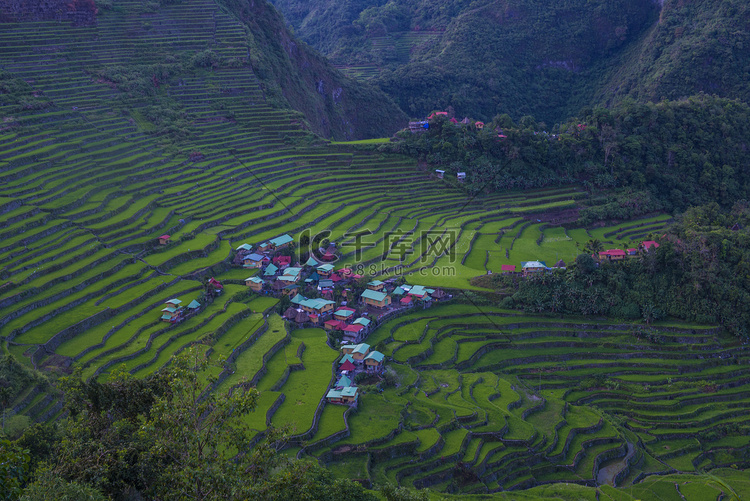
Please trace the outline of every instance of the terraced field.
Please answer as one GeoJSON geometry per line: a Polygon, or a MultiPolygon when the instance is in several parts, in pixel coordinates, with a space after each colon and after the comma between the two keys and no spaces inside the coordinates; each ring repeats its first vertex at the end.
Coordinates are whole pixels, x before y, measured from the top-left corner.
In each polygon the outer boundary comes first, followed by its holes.
{"type": "MultiPolygon", "coordinates": [[[[152,11],[139,2],[127,0],[93,26],[60,28],[56,21],[0,25],[0,67],[30,85],[29,102],[0,101],[0,336],[3,351],[38,369],[65,372],[79,366],[84,377],[101,378],[120,365],[141,378],[166,365],[174,354],[197,343],[212,360],[227,360],[214,370],[216,392],[251,384],[261,390],[260,404],[248,423],[259,438],[269,426],[295,426],[295,453],[320,458],[341,475],[379,484],[388,481],[465,495],[556,482],[629,485],[647,473],[688,472],[747,463],[747,348],[705,326],[657,325],[654,332],[612,322],[525,316],[521,313],[461,304],[442,305],[391,320],[372,333],[366,341],[384,353],[399,379],[399,387],[363,394],[358,412],[322,403],[337,355],[320,329],[292,330],[273,311],[278,299],[249,293],[243,282],[250,272],[231,266],[232,248],[282,235],[328,231],[343,253],[338,264],[381,278],[403,273],[411,284],[470,289],[470,278],[529,260],[571,261],[592,237],[611,247],[630,245],[663,228],[670,217],[659,215],[606,227],[566,228],[541,222],[538,215],[579,205],[587,194],[575,186],[470,197],[458,185],[435,179],[409,158],[386,156],[347,145],[324,145],[300,128],[297,114],[271,107],[247,59],[244,27],[210,0],[188,0],[152,11]],[[235,63],[210,68],[190,67],[154,86],[152,98],[137,99],[100,75],[126,62],[145,65],[194,56],[207,48],[235,63]],[[163,129],[153,115],[154,99],[179,112],[184,135],[177,139],[154,133],[163,129]],[[196,314],[174,325],[160,321],[165,300],[202,301],[196,314]],[[225,282],[224,293],[211,301],[204,300],[204,279],[213,276],[225,282]],[[169,22],[173,33],[167,38],[150,28],[169,22]],[[161,247],[156,240],[166,232],[173,242],[161,247]],[[365,233],[359,256],[354,232],[365,233]]],[[[13,394],[8,414],[26,414],[39,422],[61,417],[60,395],[40,382],[13,394]]]]}
{"type": "Polygon", "coordinates": [[[387,35],[369,38],[367,42],[370,57],[379,63],[366,63],[354,65],[342,65],[336,66],[346,74],[352,77],[366,80],[376,78],[380,73],[383,66],[394,63],[406,63],[410,61],[413,53],[427,49],[432,45],[439,42],[442,35],[442,31],[404,31],[400,32],[391,32],[387,35]]]}
{"type": "Polygon", "coordinates": [[[749,356],[747,346],[711,327],[662,323],[644,331],[643,325],[553,317],[529,317],[518,312],[456,303],[436,306],[387,322],[369,337],[368,342],[391,357],[400,382],[382,393],[365,394],[357,413],[346,416],[347,433],[333,432],[334,440],[319,435],[303,450],[349,476],[354,455],[361,457],[358,477],[376,484],[390,482],[469,495],[557,482],[627,486],[653,475],[694,472],[748,464],[750,415],[746,399],[750,394],[749,356]]]}

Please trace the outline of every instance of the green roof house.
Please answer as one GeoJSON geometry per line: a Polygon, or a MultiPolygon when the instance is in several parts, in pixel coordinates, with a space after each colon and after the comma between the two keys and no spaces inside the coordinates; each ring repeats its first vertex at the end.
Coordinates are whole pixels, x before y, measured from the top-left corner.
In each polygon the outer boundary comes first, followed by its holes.
{"type": "Polygon", "coordinates": [[[273,264],[269,264],[266,268],[265,273],[264,271],[264,276],[273,276],[279,271],[278,267],[273,264]]]}
{"type": "Polygon", "coordinates": [[[385,293],[368,289],[361,294],[361,299],[365,304],[379,308],[385,307],[391,304],[391,298],[385,293]]]}

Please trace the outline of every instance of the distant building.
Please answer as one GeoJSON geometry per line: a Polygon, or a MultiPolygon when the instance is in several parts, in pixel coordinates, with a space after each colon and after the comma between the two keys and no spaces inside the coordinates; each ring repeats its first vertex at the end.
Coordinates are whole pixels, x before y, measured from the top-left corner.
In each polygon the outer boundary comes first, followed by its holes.
{"type": "Polygon", "coordinates": [[[466,173],[464,172],[458,172],[457,175],[457,179],[459,182],[463,182],[466,178],[466,173]]]}
{"type": "Polygon", "coordinates": [[[535,273],[542,272],[546,271],[547,269],[546,263],[542,261],[530,261],[528,262],[522,262],[521,265],[522,271],[524,276],[535,273]]]}
{"type": "Polygon", "coordinates": [[[409,122],[409,131],[414,134],[417,133],[421,133],[428,129],[429,129],[429,123],[426,121],[413,121],[409,122]]]}
{"type": "Polygon", "coordinates": [[[625,259],[627,255],[626,252],[620,249],[610,249],[612,250],[602,251],[598,253],[600,259],[605,260],[613,261],[617,261],[625,259]]]}
{"type": "Polygon", "coordinates": [[[437,176],[439,179],[443,179],[445,171],[444,170],[436,169],[435,171],[437,176]]]}
{"type": "Polygon", "coordinates": [[[516,273],[516,266],[514,265],[501,265],[501,273],[516,273]]]}
{"type": "Polygon", "coordinates": [[[169,243],[171,238],[170,235],[165,234],[158,237],[158,241],[160,245],[165,245],[169,243]]]}

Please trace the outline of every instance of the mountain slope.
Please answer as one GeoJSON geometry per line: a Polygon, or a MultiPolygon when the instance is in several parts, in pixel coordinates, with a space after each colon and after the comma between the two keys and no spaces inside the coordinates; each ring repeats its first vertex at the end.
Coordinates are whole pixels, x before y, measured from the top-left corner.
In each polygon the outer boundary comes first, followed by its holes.
{"type": "Polygon", "coordinates": [[[335,10],[328,0],[273,0],[302,39],[306,40],[353,74],[372,77],[409,115],[418,116],[452,105],[458,114],[485,120],[506,112],[516,119],[528,114],[551,125],[577,113],[584,106],[615,103],[627,96],[646,101],[679,98],[703,92],[748,101],[750,60],[746,50],[750,18],[747,5],[739,0],[594,1],[538,2],[527,0],[443,0],[438,2],[395,0],[348,0],[335,10]]]}
{"type": "MultiPolygon", "coordinates": [[[[313,50],[297,41],[286,28],[278,12],[265,0],[217,3],[210,0],[171,1],[101,0],[95,6],[92,0],[79,0],[69,3],[34,1],[29,2],[7,2],[0,6],[0,19],[9,30],[28,22],[59,20],[61,29],[56,35],[61,44],[34,49],[48,52],[56,65],[75,64],[81,78],[88,75],[126,91],[132,100],[155,102],[157,97],[163,97],[188,74],[197,69],[248,69],[260,82],[264,100],[276,108],[294,108],[303,114],[309,129],[327,138],[350,139],[387,135],[407,119],[381,91],[344,76],[313,50]],[[54,58],[65,53],[65,59],[54,58]]],[[[7,54],[11,59],[5,69],[26,80],[38,69],[28,62],[29,54],[13,49],[7,54]]]]}

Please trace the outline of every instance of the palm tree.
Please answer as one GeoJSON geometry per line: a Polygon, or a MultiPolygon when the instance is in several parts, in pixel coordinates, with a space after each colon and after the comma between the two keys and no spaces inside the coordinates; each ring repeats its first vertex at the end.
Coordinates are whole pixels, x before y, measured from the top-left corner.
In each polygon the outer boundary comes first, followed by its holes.
{"type": "Polygon", "coordinates": [[[591,254],[596,255],[603,250],[603,246],[602,242],[598,239],[590,239],[584,247],[584,251],[591,254]]]}

